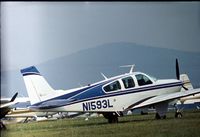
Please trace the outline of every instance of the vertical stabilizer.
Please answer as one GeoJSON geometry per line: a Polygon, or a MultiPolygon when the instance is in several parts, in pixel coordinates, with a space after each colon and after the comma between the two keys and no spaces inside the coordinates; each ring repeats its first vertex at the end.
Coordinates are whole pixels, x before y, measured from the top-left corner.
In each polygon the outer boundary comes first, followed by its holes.
{"type": "Polygon", "coordinates": [[[32,66],[21,70],[21,74],[22,73],[25,84],[28,94],[31,104],[31,105],[37,103],[41,101],[43,101],[42,98],[42,97],[47,95],[53,92],[54,91],[44,78],[36,68],[35,66],[32,66]]]}

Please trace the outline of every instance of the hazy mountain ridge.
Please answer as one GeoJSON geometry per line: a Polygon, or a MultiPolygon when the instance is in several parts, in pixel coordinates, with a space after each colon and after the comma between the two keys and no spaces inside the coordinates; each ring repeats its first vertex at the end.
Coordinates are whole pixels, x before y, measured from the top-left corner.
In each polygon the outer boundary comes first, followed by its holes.
{"type": "MultiPolygon", "coordinates": [[[[136,65],[135,70],[137,71],[141,71],[159,78],[175,78],[175,59],[178,58],[179,59],[180,73],[187,73],[195,87],[200,86],[200,82],[199,78],[200,74],[200,54],[196,53],[186,52],[167,49],[150,47],[140,45],[133,43],[118,42],[120,43],[111,43],[80,51],[70,55],[54,59],[38,65],[36,66],[41,73],[47,80],[53,88],[58,89],[66,89],[76,87],[80,85],[86,85],[90,83],[96,82],[104,78],[99,74],[102,72],[109,77],[120,74],[129,72],[129,68],[119,68],[120,65],[135,64],[136,65]]],[[[20,74],[19,70],[10,73],[11,82],[8,90],[12,91],[16,89],[21,92],[25,95],[27,95],[21,74],[20,74]]]]}

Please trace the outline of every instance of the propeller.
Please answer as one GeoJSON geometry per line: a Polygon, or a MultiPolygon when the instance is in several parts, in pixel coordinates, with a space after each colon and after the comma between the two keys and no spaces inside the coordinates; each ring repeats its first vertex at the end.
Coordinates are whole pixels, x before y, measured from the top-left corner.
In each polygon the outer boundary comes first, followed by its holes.
{"type": "Polygon", "coordinates": [[[180,79],[180,75],[179,68],[178,59],[176,59],[176,76],[179,81],[180,79]]]}
{"type": "MultiPolygon", "coordinates": [[[[180,79],[180,75],[179,66],[178,59],[176,59],[176,76],[179,81],[180,79]]],[[[184,87],[184,85],[181,86],[186,90],[188,90],[188,88],[184,87]]]]}
{"type": "Polygon", "coordinates": [[[18,94],[18,92],[16,92],[14,96],[11,98],[10,102],[13,102],[16,98],[18,94]]]}

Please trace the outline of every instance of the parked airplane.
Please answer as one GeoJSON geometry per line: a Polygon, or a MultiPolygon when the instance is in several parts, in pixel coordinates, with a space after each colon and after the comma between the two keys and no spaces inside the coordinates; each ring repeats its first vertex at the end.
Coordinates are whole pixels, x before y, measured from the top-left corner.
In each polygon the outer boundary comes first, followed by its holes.
{"type": "MultiPolygon", "coordinates": [[[[29,121],[31,119],[38,121],[39,121],[43,118],[44,119],[52,118],[53,116],[54,115],[58,113],[59,112],[36,112],[32,110],[29,110],[27,107],[19,108],[19,106],[23,106],[25,102],[26,105],[29,104],[30,101],[28,97],[16,97],[18,93],[17,92],[13,98],[15,97],[14,101],[10,102],[10,100],[14,100],[10,98],[1,98],[1,109],[0,114],[1,112],[1,118],[5,118],[2,120],[7,123],[24,122],[24,123],[29,121]],[[8,105],[11,106],[12,104],[12,108],[10,107],[6,107],[5,109],[5,105],[8,106],[8,105]],[[4,108],[4,109],[2,108],[3,106],[4,108]],[[19,119],[21,120],[18,120],[19,119]]],[[[2,122],[0,123],[4,124],[2,122]]],[[[5,125],[1,125],[3,126],[5,125]]]]}
{"type": "Polygon", "coordinates": [[[25,123],[29,121],[29,119],[33,119],[35,121],[40,121],[42,119],[49,119],[53,117],[53,115],[57,114],[59,112],[39,112],[31,110],[28,108],[21,108],[19,109],[14,109],[10,110],[8,114],[4,117],[7,118],[24,118],[23,123],[25,123]]]}
{"type": "MultiPolygon", "coordinates": [[[[200,94],[195,94],[197,95],[193,95],[181,98],[179,100],[181,104],[190,103],[200,102],[200,94]]],[[[181,74],[180,77],[182,81],[183,79],[184,83],[183,82],[184,86],[188,86],[186,87],[191,90],[194,89],[192,84],[191,83],[187,74],[181,74]]]]}
{"type": "MultiPolygon", "coordinates": [[[[10,99],[12,100],[2,100],[1,98],[0,111],[0,120],[5,117],[5,115],[9,112],[11,108],[9,108],[13,105],[17,104],[19,102],[15,102],[16,96],[17,98],[18,93],[14,93],[16,94],[10,99]]],[[[6,128],[2,121],[0,121],[0,129],[5,129],[6,128]]]]}
{"type": "Polygon", "coordinates": [[[125,74],[109,78],[104,75],[105,79],[99,82],[82,87],[73,89],[65,90],[54,90],[47,82],[37,69],[33,66],[26,68],[21,70],[31,104],[29,108],[36,111],[63,112],[94,112],[101,113],[107,119],[109,123],[113,123],[118,122],[118,117],[122,114],[121,112],[125,111],[154,105],[156,112],[156,118],[166,118],[166,114],[169,102],[183,97],[200,93],[200,89],[195,89],[189,90],[183,85],[184,81],[181,81],[179,71],[178,60],[176,60],[176,75],[177,79],[171,79],[159,80],[152,77],[144,73],[140,72],[133,72],[134,66],[132,65],[130,72],[125,74]],[[185,92],[180,90],[185,89],[185,92]]]}

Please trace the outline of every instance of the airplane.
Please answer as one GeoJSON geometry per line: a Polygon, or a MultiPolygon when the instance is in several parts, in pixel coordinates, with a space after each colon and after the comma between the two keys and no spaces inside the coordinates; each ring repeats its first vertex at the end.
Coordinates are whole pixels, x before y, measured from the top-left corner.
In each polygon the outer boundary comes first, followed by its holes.
{"type": "MultiPolygon", "coordinates": [[[[4,118],[3,121],[7,123],[15,123],[20,122],[27,123],[30,118],[36,121],[40,121],[42,118],[45,119],[52,118],[53,116],[54,115],[58,113],[56,112],[37,112],[30,110],[27,107],[19,108],[18,104],[19,105],[23,106],[23,103],[29,104],[30,101],[28,97],[15,97],[14,101],[12,102],[9,101],[14,99],[8,98],[1,98],[1,107],[5,106],[6,105],[12,105],[12,108],[5,108],[1,110],[1,119],[4,118]],[[18,120],[19,119],[21,120],[18,120]]],[[[15,93],[17,94],[19,93],[15,93]]],[[[18,95],[14,95],[16,96],[18,95]]]]}
{"type": "Polygon", "coordinates": [[[41,119],[45,119],[46,120],[52,118],[53,118],[54,115],[58,113],[59,112],[39,112],[31,110],[28,108],[15,108],[11,110],[10,110],[8,114],[4,117],[7,118],[25,118],[20,121],[21,122],[26,123],[30,120],[28,119],[31,119],[35,121],[41,121],[41,119]]]}
{"type": "MultiPolygon", "coordinates": [[[[181,112],[184,108],[185,110],[185,105],[200,103],[200,95],[199,93],[197,94],[184,97],[181,98],[176,100],[174,104],[175,106],[175,108],[177,112],[175,115],[175,117],[182,117],[182,113],[181,112]]],[[[187,89],[182,89],[182,91],[185,90],[192,90],[194,89],[192,84],[191,83],[187,74],[182,74],[181,73],[180,78],[183,82],[184,80],[183,85],[185,87],[187,87],[187,89]]],[[[198,110],[198,106],[196,106],[197,108],[198,110]]]]}
{"type": "Polygon", "coordinates": [[[54,90],[40,73],[35,66],[31,66],[20,70],[23,77],[24,81],[30,100],[31,106],[29,106],[29,109],[37,111],[62,112],[93,112],[102,114],[108,121],[110,123],[118,123],[118,117],[122,116],[122,112],[125,111],[141,108],[154,105],[156,112],[155,119],[165,119],[168,107],[168,103],[176,99],[200,93],[200,88],[196,89],[189,90],[180,79],[178,60],[176,59],[176,79],[157,79],[153,77],[142,72],[134,72],[134,65],[131,65],[130,73],[127,73],[109,78],[104,75],[104,80],[82,87],[66,90],[54,90]]]}
{"type": "MultiPolygon", "coordinates": [[[[200,94],[196,94],[194,95],[189,96],[181,98],[180,98],[178,103],[182,104],[189,103],[187,104],[191,103],[200,102],[200,94]]],[[[192,84],[191,83],[187,74],[181,74],[180,77],[184,82],[185,80],[184,85],[185,86],[187,86],[187,88],[192,90],[193,89],[194,89],[192,84]]]]}
{"type": "MultiPolygon", "coordinates": [[[[18,94],[18,93],[19,92],[15,93],[13,97],[12,96],[11,100],[1,100],[0,109],[0,120],[3,120],[1,119],[4,118],[7,113],[8,115],[8,111],[9,112],[11,108],[9,108],[13,105],[17,104],[19,102],[15,102],[15,100],[18,94]]],[[[2,121],[1,121],[0,122],[0,130],[5,129],[6,129],[6,128],[2,121]]]]}

